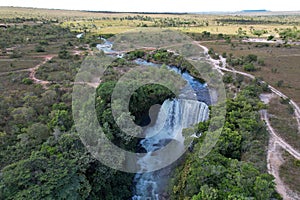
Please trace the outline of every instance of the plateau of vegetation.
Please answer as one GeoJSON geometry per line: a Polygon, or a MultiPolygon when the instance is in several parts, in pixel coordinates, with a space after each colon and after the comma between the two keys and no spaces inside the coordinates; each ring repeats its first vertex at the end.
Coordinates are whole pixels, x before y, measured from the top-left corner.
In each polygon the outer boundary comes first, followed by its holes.
{"type": "MultiPolygon", "coordinates": [[[[272,114],[270,121],[283,138],[299,150],[297,122],[293,117],[294,111],[287,100],[279,99],[272,99],[268,107],[259,100],[259,94],[269,92],[268,84],[274,86],[300,104],[299,62],[300,14],[258,15],[205,15],[189,14],[179,15],[165,14],[109,13],[53,10],[26,8],[0,7],[0,14],[0,59],[0,199],[131,199],[134,174],[120,172],[105,166],[91,155],[81,141],[74,124],[72,112],[72,93],[75,77],[82,63],[88,55],[104,56],[95,46],[103,41],[99,37],[109,38],[115,34],[141,27],[154,27],[179,31],[191,37],[195,42],[208,47],[210,56],[215,59],[226,58],[228,68],[253,74],[257,79],[251,80],[235,73],[227,73],[223,76],[228,98],[226,103],[227,111],[225,125],[215,148],[204,158],[199,158],[199,150],[205,136],[210,134],[207,129],[211,121],[199,123],[196,128],[202,136],[194,140],[189,152],[185,153],[175,171],[169,184],[168,195],[170,199],[255,199],[260,200],[281,198],[275,189],[274,177],[267,173],[267,150],[269,137],[264,123],[260,120],[259,110],[266,109],[272,114]],[[264,40],[262,42],[252,42],[251,37],[264,40]],[[268,82],[263,85],[259,80],[268,82]]],[[[204,82],[194,67],[181,56],[164,49],[155,50],[137,50],[126,53],[124,57],[115,59],[105,72],[97,89],[96,107],[99,123],[103,126],[106,136],[115,144],[124,149],[135,152],[145,151],[138,145],[139,139],[126,135],[117,125],[111,111],[111,95],[118,79],[126,72],[137,67],[133,60],[139,58],[156,63],[175,66],[183,72],[187,71],[199,81],[204,82]]],[[[174,98],[175,94],[160,85],[152,84],[136,90],[130,101],[130,115],[138,125],[143,125],[149,119],[148,112],[153,104],[162,104],[164,100],[174,98]]],[[[284,155],[285,162],[280,169],[280,175],[293,191],[299,192],[299,162],[288,155],[284,155]]]]}

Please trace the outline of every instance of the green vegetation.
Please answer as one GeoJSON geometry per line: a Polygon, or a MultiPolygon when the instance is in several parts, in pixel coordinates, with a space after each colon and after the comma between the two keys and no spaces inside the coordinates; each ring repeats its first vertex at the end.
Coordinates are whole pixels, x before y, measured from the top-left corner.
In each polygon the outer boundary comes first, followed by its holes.
{"type": "Polygon", "coordinates": [[[253,75],[262,79],[272,86],[277,87],[279,90],[299,104],[300,102],[300,93],[298,92],[300,88],[299,75],[300,72],[298,67],[300,46],[298,45],[285,46],[284,44],[279,44],[257,43],[254,42],[250,43],[235,41],[229,44],[225,41],[219,40],[215,42],[202,42],[201,44],[208,47],[213,49],[216,54],[222,55],[223,52],[226,52],[227,58],[227,62],[229,66],[235,68],[239,71],[244,71],[243,66],[247,64],[245,59],[250,55],[256,55],[258,60],[252,62],[256,70],[249,72],[253,75]]]}
{"type": "MultiPolygon", "coordinates": [[[[221,55],[226,58],[229,65],[238,69],[248,71],[281,89],[287,95],[300,102],[299,85],[299,46],[294,46],[288,42],[299,40],[299,15],[283,16],[236,16],[148,14],[106,13],[15,8],[0,8],[0,23],[7,24],[7,28],[1,29],[0,34],[0,118],[0,199],[129,199],[132,195],[132,184],[133,174],[122,173],[104,166],[87,152],[74,127],[71,105],[72,82],[85,56],[92,52],[98,57],[102,54],[93,52],[101,37],[108,38],[115,34],[139,27],[157,27],[178,30],[209,47],[209,54],[216,59],[221,55]],[[273,41],[281,39],[287,44],[267,44],[243,43],[241,40],[252,36],[265,38],[273,41]],[[45,85],[35,83],[31,77],[34,71],[37,78],[50,83],[45,85]],[[76,38],[77,33],[84,33],[82,38],[76,38]]],[[[227,100],[227,112],[225,125],[216,147],[204,158],[199,158],[198,153],[204,137],[210,134],[207,129],[210,122],[200,123],[197,129],[203,136],[195,140],[192,147],[174,173],[170,189],[171,199],[272,199],[280,199],[274,189],[273,177],[266,173],[266,149],[268,137],[264,124],[260,120],[258,110],[265,108],[258,98],[259,93],[267,91],[266,85],[259,85],[256,80],[247,86],[250,81],[242,76],[228,73],[223,78],[230,95],[235,98],[227,100]]],[[[124,74],[136,66],[131,60],[141,58],[156,63],[175,66],[203,82],[199,73],[183,57],[165,49],[159,49],[151,52],[138,50],[127,53],[124,58],[116,59],[105,72],[97,91],[96,106],[99,123],[104,127],[104,131],[108,138],[121,148],[133,151],[137,148],[138,139],[127,135],[117,126],[112,114],[110,97],[117,80],[124,74]]],[[[148,110],[154,104],[161,104],[166,98],[174,98],[174,94],[162,86],[153,84],[140,88],[133,93],[129,107],[130,112],[116,120],[125,122],[130,116],[138,125],[147,118],[148,110]]],[[[273,116],[270,122],[286,141],[298,148],[299,134],[296,130],[296,122],[291,117],[294,111],[289,105],[287,100],[271,100],[269,111],[273,116]]],[[[286,162],[280,172],[283,179],[291,188],[299,191],[296,183],[299,163],[285,156],[286,162]]]]}
{"type": "Polygon", "coordinates": [[[266,146],[268,142],[268,134],[263,123],[259,119],[258,111],[263,107],[258,98],[258,95],[261,91],[260,87],[253,84],[243,89],[234,100],[228,100],[227,105],[227,112],[225,125],[216,147],[204,158],[199,158],[198,150],[202,144],[203,138],[211,133],[206,132],[202,122],[199,125],[199,130],[203,135],[198,139],[194,145],[193,152],[187,154],[184,163],[177,168],[171,186],[171,199],[178,199],[250,199],[248,198],[261,199],[280,198],[276,193],[274,187],[273,176],[266,174],[266,146]]]}
{"type": "Polygon", "coordinates": [[[71,95],[72,89],[70,85],[84,57],[80,55],[76,56],[71,52],[75,50],[85,53],[85,41],[90,38],[79,40],[75,38],[76,34],[45,19],[42,23],[35,23],[34,20],[6,19],[6,22],[15,23],[3,31],[1,29],[1,48],[0,71],[5,73],[0,76],[1,85],[0,112],[1,121],[0,126],[0,167],[1,171],[0,184],[0,199],[124,199],[128,199],[131,195],[131,188],[133,175],[122,173],[104,166],[92,156],[87,151],[76,132],[74,127],[71,108],[71,95]],[[54,58],[43,65],[37,71],[36,77],[45,80],[49,80],[52,84],[45,88],[38,84],[34,84],[29,75],[30,71],[17,71],[24,69],[32,69],[48,57],[52,57],[53,53],[54,58]]]}
{"type": "Polygon", "coordinates": [[[277,97],[274,97],[270,102],[270,106],[269,104],[268,110],[271,115],[270,122],[272,126],[276,131],[287,143],[291,145],[295,148],[299,150],[300,150],[300,143],[299,145],[300,134],[298,128],[298,124],[295,118],[294,117],[294,111],[293,107],[289,104],[289,100],[281,99],[277,97]]]}
{"type": "Polygon", "coordinates": [[[280,171],[279,169],[280,176],[285,184],[293,191],[299,194],[300,194],[300,188],[299,184],[294,184],[300,182],[299,177],[300,179],[300,164],[299,160],[294,159],[288,152],[284,151],[283,150],[282,156],[284,160],[284,162],[280,167],[280,171]]]}
{"type": "Polygon", "coordinates": [[[254,65],[252,64],[254,63],[248,63],[244,65],[243,68],[244,70],[249,72],[256,71],[256,69],[254,65]]]}
{"type": "Polygon", "coordinates": [[[74,78],[77,73],[82,62],[82,60],[77,60],[74,55],[74,57],[69,55],[69,52],[68,54],[68,58],[64,57],[65,58],[57,57],[59,58],[54,58],[50,61],[49,61],[44,65],[39,68],[37,72],[36,77],[42,80],[45,80],[50,81],[54,83],[67,83],[75,80],[74,79],[74,78]]]}
{"type": "Polygon", "coordinates": [[[0,194],[2,199],[103,199],[122,199],[130,197],[130,190],[131,182],[130,175],[115,171],[103,165],[89,154],[76,133],[70,132],[52,136],[41,146],[40,150],[33,152],[29,158],[21,160],[2,169],[2,173],[0,183],[0,194]]]}
{"type": "Polygon", "coordinates": [[[287,41],[290,40],[299,40],[300,38],[300,30],[298,30],[296,26],[292,28],[289,28],[282,30],[279,34],[281,38],[287,41]]]}

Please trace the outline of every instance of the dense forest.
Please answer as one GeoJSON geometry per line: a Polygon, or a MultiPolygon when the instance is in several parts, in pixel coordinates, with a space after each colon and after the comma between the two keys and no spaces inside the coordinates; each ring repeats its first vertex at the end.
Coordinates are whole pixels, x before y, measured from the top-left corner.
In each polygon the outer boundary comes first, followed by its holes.
{"type": "MultiPolygon", "coordinates": [[[[194,142],[194,146],[192,152],[187,154],[184,163],[176,169],[170,189],[172,192],[172,199],[218,199],[249,199],[249,197],[255,199],[272,199],[270,198],[280,199],[274,188],[273,177],[266,172],[266,146],[268,142],[268,133],[265,128],[264,124],[260,119],[258,111],[263,108],[258,96],[262,91],[263,88],[258,84],[254,82],[242,90],[235,99],[231,99],[227,101],[227,108],[226,121],[221,135],[215,148],[205,157],[200,159],[198,151],[201,146],[203,141],[203,137],[201,137],[194,142]]],[[[209,121],[198,124],[198,130],[204,136],[210,134],[207,130],[209,121]]]]}

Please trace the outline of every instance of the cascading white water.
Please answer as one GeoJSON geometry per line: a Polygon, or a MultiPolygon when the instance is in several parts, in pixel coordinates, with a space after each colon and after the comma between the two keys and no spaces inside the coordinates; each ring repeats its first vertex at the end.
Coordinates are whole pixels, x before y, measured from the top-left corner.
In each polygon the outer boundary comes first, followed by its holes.
{"type": "MultiPolygon", "coordinates": [[[[207,120],[209,116],[209,109],[206,104],[195,100],[181,99],[176,99],[172,100],[166,100],[161,107],[156,121],[154,125],[145,130],[146,136],[140,143],[145,150],[146,148],[147,154],[137,161],[141,168],[140,173],[136,174],[134,181],[135,183],[135,194],[132,200],[153,199],[159,199],[159,193],[160,195],[166,183],[163,177],[161,177],[161,173],[152,172],[148,173],[143,173],[152,169],[152,165],[156,165],[158,163],[149,163],[148,159],[150,158],[153,152],[162,147],[168,142],[175,139],[178,143],[178,148],[175,149],[179,151],[184,151],[184,138],[182,134],[182,129],[190,127],[199,122],[207,120]],[[152,137],[147,137],[148,134],[152,137]]],[[[156,162],[165,162],[163,161],[157,160],[156,162]]]]}
{"type": "MultiPolygon", "coordinates": [[[[175,151],[179,152],[171,152],[175,155],[180,155],[185,150],[184,145],[184,138],[182,134],[182,129],[190,127],[199,122],[207,120],[209,116],[209,110],[208,105],[199,101],[203,101],[209,104],[212,103],[207,89],[206,84],[202,84],[189,74],[187,72],[183,72],[176,67],[166,66],[171,70],[181,75],[183,79],[187,81],[187,87],[182,90],[179,99],[170,100],[166,100],[161,107],[154,125],[145,130],[146,138],[140,141],[141,146],[147,151],[146,155],[138,160],[138,164],[140,165],[140,173],[136,174],[134,179],[135,187],[135,195],[131,198],[134,200],[147,200],[160,199],[168,182],[170,172],[168,167],[154,172],[144,173],[143,172],[151,171],[155,168],[153,166],[166,161],[164,160],[155,160],[155,162],[149,162],[156,150],[163,148],[166,144],[172,140],[175,140],[177,145],[175,151]]],[[[122,54],[118,56],[118,52],[112,50],[113,43],[103,38],[100,38],[105,42],[102,44],[98,44],[97,48],[107,54],[111,54],[111,56],[122,57],[122,54]]],[[[141,65],[155,67],[159,67],[158,64],[147,62],[141,59],[137,59],[135,62],[141,65]]]]}

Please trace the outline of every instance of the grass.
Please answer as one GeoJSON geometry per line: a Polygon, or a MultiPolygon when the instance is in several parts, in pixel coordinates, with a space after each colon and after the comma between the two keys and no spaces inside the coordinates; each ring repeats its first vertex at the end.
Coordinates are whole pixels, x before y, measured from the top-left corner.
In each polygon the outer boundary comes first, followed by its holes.
{"type": "Polygon", "coordinates": [[[284,140],[295,148],[299,150],[300,150],[300,133],[298,130],[298,125],[296,120],[292,112],[289,104],[282,104],[279,97],[274,97],[270,102],[268,109],[268,111],[271,115],[270,120],[270,122],[272,126],[276,131],[284,140]]]}
{"type": "Polygon", "coordinates": [[[289,153],[285,151],[282,155],[283,158],[285,162],[281,165],[279,170],[279,174],[285,184],[294,192],[298,193],[299,196],[300,192],[300,184],[296,184],[299,183],[300,183],[300,161],[293,158],[289,153]]]}
{"type": "Polygon", "coordinates": [[[23,84],[22,81],[22,80],[29,77],[29,73],[27,72],[21,72],[19,73],[12,73],[6,76],[0,76],[0,82],[1,82],[0,86],[1,96],[4,95],[2,96],[16,95],[20,100],[22,97],[22,93],[33,91],[36,90],[33,88],[40,87],[34,84],[30,85],[23,84]]]}
{"type": "Polygon", "coordinates": [[[54,58],[49,62],[39,68],[37,71],[36,77],[39,79],[44,80],[56,82],[63,82],[74,81],[74,78],[80,66],[80,62],[78,61],[74,61],[70,59],[62,59],[54,58]]]}
{"type": "Polygon", "coordinates": [[[3,72],[7,72],[12,71],[12,72],[17,70],[24,69],[32,68],[33,67],[40,63],[42,60],[42,58],[35,58],[27,57],[23,59],[8,59],[10,58],[4,59],[0,59],[0,73],[3,72]]]}
{"type": "Polygon", "coordinates": [[[260,30],[264,30],[268,32],[268,33],[261,36],[261,37],[265,37],[269,35],[274,35],[278,37],[278,35],[276,31],[275,32],[275,28],[283,28],[281,29],[287,28],[291,28],[294,26],[290,25],[278,25],[274,24],[256,25],[249,25],[233,24],[230,24],[221,26],[215,25],[211,25],[207,27],[198,27],[174,28],[176,29],[184,32],[197,33],[202,33],[203,31],[207,31],[211,33],[212,34],[221,34],[219,33],[230,35],[236,35],[239,28],[241,28],[245,31],[248,36],[252,37],[255,36],[251,33],[251,29],[260,30]]]}
{"type": "MultiPolygon", "coordinates": [[[[239,57],[246,56],[250,54],[258,55],[258,57],[264,60],[265,66],[257,66],[261,69],[250,73],[265,80],[266,82],[275,87],[299,104],[300,104],[300,78],[299,80],[300,68],[299,64],[300,56],[300,46],[282,47],[277,47],[274,45],[264,46],[260,44],[248,43],[232,42],[233,45],[224,42],[218,41],[220,42],[203,42],[202,44],[209,48],[213,48],[217,53],[221,54],[225,51],[229,56],[230,52],[235,57],[239,57]],[[277,87],[277,82],[283,79],[283,84],[281,87],[277,87]]],[[[236,67],[238,70],[243,71],[243,67],[236,67]]]]}
{"type": "MultiPolygon", "coordinates": [[[[211,25],[205,26],[200,26],[192,27],[194,26],[178,27],[168,27],[174,30],[178,30],[183,32],[196,33],[201,33],[206,30],[212,34],[221,34],[219,33],[230,35],[236,35],[240,27],[245,31],[248,36],[255,36],[251,33],[251,29],[260,30],[264,30],[269,33],[262,35],[262,37],[270,35],[278,36],[277,32],[275,31],[276,27],[278,29],[293,28],[293,25],[278,25],[274,24],[258,25],[247,25],[235,24],[219,25],[215,25],[214,19],[207,19],[206,16],[200,15],[195,19],[201,23],[206,20],[210,20],[211,25]]],[[[68,21],[63,23],[63,26],[68,27],[72,27],[72,31],[82,32],[84,27],[88,29],[91,32],[99,34],[114,34],[121,33],[125,31],[139,26],[145,24],[148,26],[155,26],[154,22],[134,20],[116,20],[108,19],[106,20],[80,21],[68,21]]],[[[189,15],[186,19],[191,21],[194,19],[189,15]]],[[[158,21],[162,18],[155,16],[154,19],[158,21]]]]}

